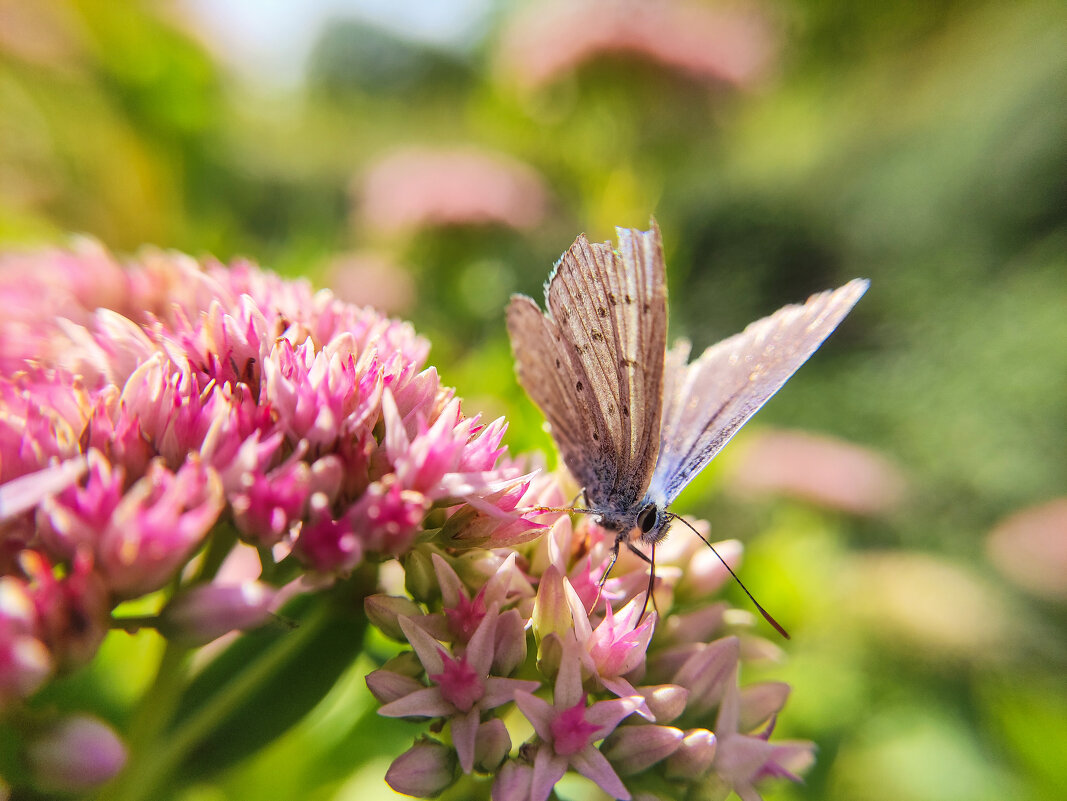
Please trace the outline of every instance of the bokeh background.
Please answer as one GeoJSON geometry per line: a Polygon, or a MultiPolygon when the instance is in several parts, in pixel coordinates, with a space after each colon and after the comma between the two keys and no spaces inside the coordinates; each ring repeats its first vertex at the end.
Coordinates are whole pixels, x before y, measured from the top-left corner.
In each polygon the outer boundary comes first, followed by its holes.
{"type": "MultiPolygon", "coordinates": [[[[795,687],[776,736],[812,738],[821,750],[806,785],[774,787],[769,799],[966,801],[1067,798],[1067,134],[1067,13],[1059,2],[851,2],[784,0],[613,2],[171,0],[1,0],[0,5],[0,245],[22,248],[87,234],[126,254],[146,243],[227,259],[243,256],[412,320],[433,341],[432,361],[475,411],[508,416],[512,451],[552,450],[539,418],[514,381],[502,310],[514,290],[537,295],[552,263],[581,230],[600,240],[657,216],[667,248],[672,330],[702,348],[778,307],[857,276],[870,277],[871,290],[835,336],[676,505],[712,520],[714,535],[746,542],[744,574],[757,596],[795,635],[772,674],[795,687]]],[[[190,801],[236,798],[388,799],[384,768],[410,741],[412,729],[374,715],[359,664],[314,713],[265,752],[219,771],[192,772],[177,795],[190,801]]],[[[111,715],[147,678],[127,646],[108,643],[97,671],[113,673],[111,715]]],[[[594,797],[578,784],[563,797],[594,797]]]]}

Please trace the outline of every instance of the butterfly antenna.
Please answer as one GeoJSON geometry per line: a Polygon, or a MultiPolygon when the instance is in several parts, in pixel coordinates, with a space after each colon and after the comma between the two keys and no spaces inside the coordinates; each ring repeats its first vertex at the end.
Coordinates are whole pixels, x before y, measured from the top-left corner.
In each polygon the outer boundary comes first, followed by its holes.
{"type": "Polygon", "coordinates": [[[679,515],[667,512],[671,518],[682,522],[694,532],[713,552],[767,622],[778,631],[778,633],[786,639],[791,639],[789,634],[759,603],[732,569],[709,541],[686,520],[679,515]]]}

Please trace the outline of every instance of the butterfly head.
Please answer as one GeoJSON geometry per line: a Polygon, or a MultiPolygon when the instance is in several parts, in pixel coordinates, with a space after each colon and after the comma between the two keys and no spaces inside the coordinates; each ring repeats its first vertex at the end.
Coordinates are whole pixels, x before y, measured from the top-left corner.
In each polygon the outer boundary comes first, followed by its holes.
{"type": "Polygon", "coordinates": [[[670,517],[662,506],[652,501],[646,501],[639,509],[635,519],[636,527],[639,532],[638,536],[641,541],[648,544],[655,544],[664,538],[670,523],[670,517]]]}
{"type": "Polygon", "coordinates": [[[639,540],[646,544],[656,544],[664,538],[671,521],[671,516],[665,510],[665,506],[647,498],[624,511],[614,512],[602,512],[597,515],[597,522],[602,527],[615,532],[620,541],[628,541],[639,540]]]}

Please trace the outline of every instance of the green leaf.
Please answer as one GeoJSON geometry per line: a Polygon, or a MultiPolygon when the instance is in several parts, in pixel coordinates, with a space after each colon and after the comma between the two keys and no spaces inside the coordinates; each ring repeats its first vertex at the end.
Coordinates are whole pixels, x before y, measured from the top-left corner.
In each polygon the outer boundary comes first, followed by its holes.
{"type": "Polygon", "coordinates": [[[170,731],[176,740],[188,748],[179,771],[188,779],[201,779],[252,754],[282,734],[318,704],[361,651],[366,621],[363,611],[364,583],[352,579],[325,593],[298,597],[283,609],[280,616],[296,626],[275,625],[241,637],[194,678],[182,696],[170,731]]]}

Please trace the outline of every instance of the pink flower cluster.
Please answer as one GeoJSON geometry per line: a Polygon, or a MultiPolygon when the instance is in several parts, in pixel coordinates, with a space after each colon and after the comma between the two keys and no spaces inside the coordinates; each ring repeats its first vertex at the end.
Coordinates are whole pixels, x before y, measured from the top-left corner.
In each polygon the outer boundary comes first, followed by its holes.
{"type": "Polygon", "coordinates": [[[342,577],[366,559],[400,555],[410,548],[428,513],[435,508],[456,537],[498,544],[534,535],[542,527],[512,512],[528,481],[515,463],[501,463],[503,420],[486,424],[463,416],[459,402],[425,363],[429,345],[408,326],[246,264],[199,263],[179,254],[148,252],[125,266],[94,242],[82,241],[74,249],[5,256],[0,263],[0,485],[0,711],[27,696],[58,670],[90,659],[111,624],[111,610],[120,602],[182,583],[160,618],[161,630],[198,642],[265,619],[274,590],[263,584],[216,588],[210,560],[189,564],[208,544],[228,548],[237,537],[259,549],[265,577],[283,561],[321,578],[342,577]]]}
{"type": "MultiPolygon", "coordinates": [[[[558,781],[570,770],[585,776],[614,798],[648,801],[685,797],[725,797],[731,790],[747,801],[760,798],[755,786],[764,778],[795,778],[814,759],[812,743],[769,740],[776,719],[790,688],[776,681],[738,687],[741,658],[775,659],[778,648],[746,631],[752,618],[708,599],[728,577],[724,567],[702,559],[707,550],[696,537],[677,536],[658,551],[655,608],[643,616],[648,566],[630,554],[622,557],[598,597],[598,587],[614,536],[583,517],[576,528],[569,517],[559,517],[541,540],[511,548],[452,555],[435,544],[420,544],[406,557],[407,587],[414,597],[382,594],[366,600],[367,615],[384,633],[411,646],[366,677],[384,716],[435,721],[429,730],[444,733],[440,740],[424,734],[392,764],[386,779],[397,792],[431,797],[461,781],[470,798],[491,794],[494,801],[547,801],[558,781]],[[521,743],[512,741],[515,732],[534,732],[521,743]],[[433,572],[419,568],[427,560],[433,572]]],[[[529,506],[560,506],[565,497],[549,476],[534,480],[519,503],[529,506]]],[[[717,548],[732,561],[741,554],[737,543],[720,543],[717,548]]]]}

